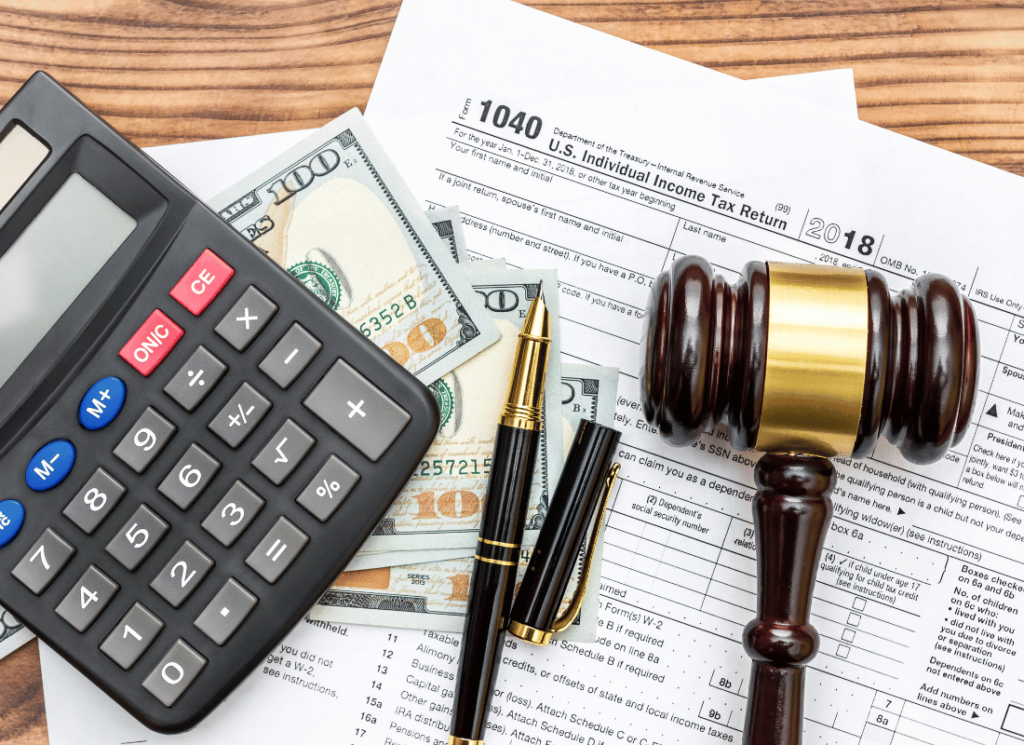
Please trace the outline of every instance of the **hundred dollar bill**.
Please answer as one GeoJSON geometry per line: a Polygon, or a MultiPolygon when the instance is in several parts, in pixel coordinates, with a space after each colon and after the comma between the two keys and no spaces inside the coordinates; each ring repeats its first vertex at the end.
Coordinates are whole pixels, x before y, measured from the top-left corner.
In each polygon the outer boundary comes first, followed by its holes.
{"type": "Polygon", "coordinates": [[[318,297],[424,382],[432,383],[499,339],[498,331],[464,275],[358,111],[351,110],[209,201],[219,214],[318,297]]]}
{"type": "MultiPolygon", "coordinates": [[[[463,559],[421,563],[342,573],[311,613],[312,618],[326,621],[456,632],[462,631],[474,559],[468,557],[463,559]]],[[[562,415],[566,427],[571,426],[574,432],[581,418],[596,418],[599,423],[611,426],[614,422],[614,407],[617,391],[617,369],[584,365],[564,365],[562,380],[562,415]]],[[[580,615],[576,622],[557,638],[581,642],[595,641],[597,634],[598,583],[600,579],[603,539],[603,532],[592,566],[589,586],[580,615]]],[[[582,575],[587,541],[577,558],[577,567],[562,603],[562,611],[567,608],[582,575]]],[[[519,582],[532,554],[532,547],[526,547],[520,553],[519,582]]]]}
{"type": "Polygon", "coordinates": [[[462,227],[461,214],[457,206],[452,206],[428,210],[427,216],[437,232],[439,237],[446,243],[453,258],[458,263],[468,263],[466,248],[465,235],[462,227]]]}
{"type": "Polygon", "coordinates": [[[468,548],[476,545],[497,424],[507,390],[517,339],[525,314],[543,280],[545,301],[552,316],[552,342],[545,388],[556,395],[545,396],[543,428],[528,509],[524,545],[534,545],[562,460],[562,430],[558,392],[560,361],[557,277],[552,270],[504,270],[470,264],[465,267],[470,280],[502,333],[500,341],[430,386],[442,413],[439,433],[410,480],[362,548],[367,551],[468,548]]]}
{"type": "Polygon", "coordinates": [[[0,606],[0,659],[4,658],[34,638],[33,634],[25,627],[8,611],[0,606]]]}
{"type": "Polygon", "coordinates": [[[347,572],[409,564],[434,563],[474,556],[475,548],[462,548],[460,549],[432,549],[401,551],[385,551],[377,552],[359,551],[346,568],[347,572]]]}
{"type": "Polygon", "coordinates": [[[561,367],[561,409],[564,423],[568,427],[570,441],[582,419],[587,419],[606,426],[614,426],[614,417],[617,395],[618,369],[613,367],[604,367],[586,364],[563,363],[561,367]]]}

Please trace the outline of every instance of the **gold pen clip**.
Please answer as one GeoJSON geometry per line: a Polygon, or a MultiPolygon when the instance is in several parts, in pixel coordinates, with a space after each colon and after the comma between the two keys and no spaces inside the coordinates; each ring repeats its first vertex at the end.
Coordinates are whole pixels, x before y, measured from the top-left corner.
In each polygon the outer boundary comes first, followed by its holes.
{"type": "Polygon", "coordinates": [[[610,468],[606,478],[605,492],[597,516],[586,554],[582,577],[568,608],[564,614],[555,620],[552,626],[552,633],[558,633],[569,627],[580,614],[585,596],[604,517],[612,491],[615,482],[619,471],[619,464],[615,463],[610,468]]]}

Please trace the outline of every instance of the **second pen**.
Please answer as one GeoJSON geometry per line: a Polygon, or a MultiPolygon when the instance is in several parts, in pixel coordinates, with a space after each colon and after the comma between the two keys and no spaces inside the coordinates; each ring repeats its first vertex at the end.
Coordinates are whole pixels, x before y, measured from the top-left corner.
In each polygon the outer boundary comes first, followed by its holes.
{"type": "Polygon", "coordinates": [[[518,340],[507,397],[497,430],[470,590],[454,699],[449,745],[476,745],[482,743],[513,597],[526,512],[542,425],[542,404],[550,341],[550,318],[540,291],[527,312],[518,340]]]}

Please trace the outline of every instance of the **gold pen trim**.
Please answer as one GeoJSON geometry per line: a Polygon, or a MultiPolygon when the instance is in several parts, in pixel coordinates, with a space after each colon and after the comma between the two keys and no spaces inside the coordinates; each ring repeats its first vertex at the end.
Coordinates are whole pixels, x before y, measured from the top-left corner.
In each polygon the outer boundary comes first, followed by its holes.
{"type": "Polygon", "coordinates": [[[482,740],[476,740],[458,737],[450,734],[448,741],[449,745],[483,745],[484,741],[482,740]]]}
{"type": "Polygon", "coordinates": [[[474,558],[483,562],[492,564],[505,566],[514,567],[518,566],[517,562],[513,562],[482,557],[476,554],[474,558]]]}
{"type": "Polygon", "coordinates": [[[551,341],[550,315],[543,300],[540,287],[538,293],[531,303],[518,336],[514,361],[504,405],[499,420],[501,425],[523,430],[538,431],[542,429],[542,414],[544,381],[547,368],[551,341]]]}
{"type": "Polygon", "coordinates": [[[478,541],[483,543],[489,545],[497,546],[507,548],[512,548],[516,549],[520,548],[520,544],[516,543],[509,543],[491,540],[478,537],[478,541]]]}
{"type": "Polygon", "coordinates": [[[553,632],[549,631],[545,631],[532,627],[528,626],[517,621],[510,621],[508,629],[510,633],[526,642],[540,646],[544,646],[548,644],[553,636],[553,632]]]}

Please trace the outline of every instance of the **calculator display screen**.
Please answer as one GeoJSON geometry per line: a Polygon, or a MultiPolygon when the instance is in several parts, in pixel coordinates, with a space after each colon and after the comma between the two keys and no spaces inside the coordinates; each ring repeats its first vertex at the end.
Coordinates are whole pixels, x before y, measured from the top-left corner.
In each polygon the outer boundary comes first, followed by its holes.
{"type": "Polygon", "coordinates": [[[0,386],[5,383],[134,229],[137,222],[77,173],[72,173],[54,195],[0,258],[0,351],[0,386]]]}

